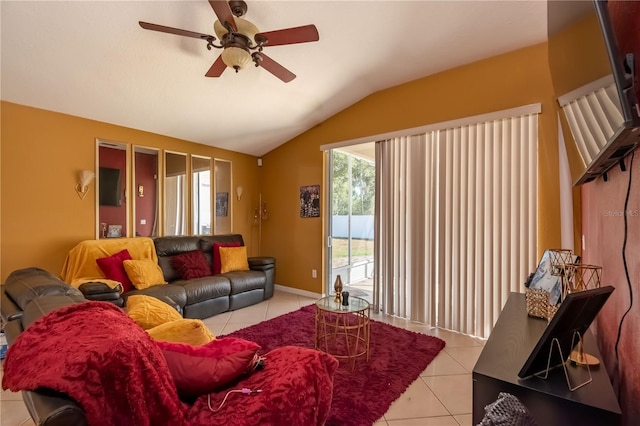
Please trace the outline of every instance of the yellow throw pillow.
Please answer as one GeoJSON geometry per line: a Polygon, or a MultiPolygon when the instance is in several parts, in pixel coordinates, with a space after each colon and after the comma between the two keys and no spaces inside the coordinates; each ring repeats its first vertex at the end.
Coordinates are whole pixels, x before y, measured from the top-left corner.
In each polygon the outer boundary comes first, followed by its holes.
{"type": "Polygon", "coordinates": [[[181,320],[182,316],[170,305],[154,297],[142,295],[134,295],[127,298],[126,310],[129,316],[143,329],[147,330],[165,323],[177,320],[181,320]]]}
{"type": "Polygon", "coordinates": [[[246,251],[246,246],[242,246],[238,247],[220,247],[221,273],[237,271],[247,271],[249,268],[246,251]]]}
{"type": "Polygon", "coordinates": [[[216,338],[200,319],[180,319],[159,325],[147,331],[151,337],[155,340],[189,344],[195,346],[203,345],[212,341],[216,338]]]}
{"type": "Polygon", "coordinates": [[[143,259],[141,260],[125,260],[123,263],[127,275],[136,289],[142,289],[161,284],[166,284],[162,270],[158,264],[151,259],[143,259]]]}

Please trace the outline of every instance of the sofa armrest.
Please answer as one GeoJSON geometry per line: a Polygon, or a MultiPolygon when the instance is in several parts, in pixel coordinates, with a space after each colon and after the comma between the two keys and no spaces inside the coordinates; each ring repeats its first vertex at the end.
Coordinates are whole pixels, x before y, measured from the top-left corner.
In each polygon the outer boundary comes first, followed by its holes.
{"type": "Polygon", "coordinates": [[[25,405],[35,424],[42,426],[66,426],[70,425],[79,426],[86,426],[87,422],[84,411],[78,403],[66,395],[52,390],[42,388],[37,391],[23,391],[22,395],[25,405]]]}
{"type": "Polygon", "coordinates": [[[248,257],[248,263],[251,270],[266,270],[275,268],[275,258],[271,257],[248,257]]]}
{"type": "Polygon", "coordinates": [[[8,345],[11,346],[14,342],[17,337],[22,333],[23,329],[21,320],[16,320],[5,323],[4,330],[8,345]]]}
{"type": "Polygon", "coordinates": [[[0,285],[0,314],[2,318],[5,322],[8,322],[21,319],[23,312],[21,308],[10,298],[6,292],[6,285],[0,285]]]}
{"type": "Polygon", "coordinates": [[[119,285],[118,288],[112,288],[104,283],[98,281],[82,283],[78,288],[87,300],[98,301],[104,301],[113,303],[120,307],[124,306],[124,301],[121,296],[119,285]]]}
{"type": "Polygon", "coordinates": [[[265,300],[270,298],[273,296],[275,281],[275,258],[271,257],[266,257],[250,257],[246,260],[248,260],[249,268],[255,271],[264,271],[267,281],[265,286],[264,295],[265,300]]]}

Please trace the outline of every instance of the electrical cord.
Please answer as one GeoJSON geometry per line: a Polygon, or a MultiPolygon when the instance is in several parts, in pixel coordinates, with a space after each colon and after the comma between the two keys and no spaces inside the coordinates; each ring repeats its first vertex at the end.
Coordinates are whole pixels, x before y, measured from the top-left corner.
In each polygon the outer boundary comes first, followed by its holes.
{"type": "Polygon", "coordinates": [[[618,370],[619,360],[619,354],[618,350],[621,337],[622,328],[625,319],[631,310],[633,305],[633,289],[629,273],[626,255],[626,250],[628,234],[628,221],[627,212],[632,183],[632,170],[635,152],[632,152],[629,167],[629,181],[625,201],[623,214],[624,222],[624,237],[622,249],[622,257],[629,293],[630,302],[629,306],[623,315],[620,321],[615,346],[615,369],[618,370]]]}
{"type": "Polygon", "coordinates": [[[211,405],[211,394],[208,395],[208,407],[210,411],[215,412],[219,411],[226,402],[230,394],[235,393],[241,393],[245,395],[254,395],[262,392],[262,389],[255,389],[243,388],[241,389],[236,389],[228,391],[225,396],[223,400],[217,408],[213,409],[211,405]]]}

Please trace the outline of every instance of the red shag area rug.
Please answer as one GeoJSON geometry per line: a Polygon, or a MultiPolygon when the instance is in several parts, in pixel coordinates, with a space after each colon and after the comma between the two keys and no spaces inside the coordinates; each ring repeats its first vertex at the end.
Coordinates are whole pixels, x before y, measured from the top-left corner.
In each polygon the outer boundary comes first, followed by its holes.
{"type": "MultiPolygon", "coordinates": [[[[327,426],[359,426],[370,425],[382,417],[392,404],[421,373],[444,347],[446,343],[438,338],[398,328],[371,319],[370,332],[370,356],[368,362],[364,356],[357,359],[353,371],[348,362],[342,360],[334,378],[333,398],[327,426]]],[[[260,353],[266,353],[278,347],[289,345],[314,348],[315,328],[315,305],[309,305],[298,310],[232,333],[228,335],[254,341],[262,346],[260,353]]]]}

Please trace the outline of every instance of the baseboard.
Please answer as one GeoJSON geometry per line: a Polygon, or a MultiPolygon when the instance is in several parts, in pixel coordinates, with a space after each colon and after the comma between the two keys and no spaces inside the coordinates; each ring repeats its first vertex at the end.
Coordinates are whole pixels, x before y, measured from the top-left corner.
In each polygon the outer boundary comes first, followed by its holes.
{"type": "Polygon", "coordinates": [[[298,289],[290,287],[277,284],[275,284],[274,287],[276,290],[290,293],[298,295],[316,299],[320,299],[322,296],[322,294],[312,292],[298,289]]]}

